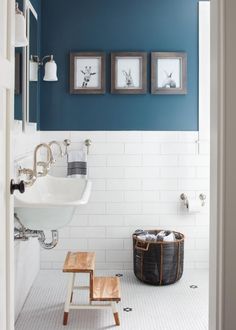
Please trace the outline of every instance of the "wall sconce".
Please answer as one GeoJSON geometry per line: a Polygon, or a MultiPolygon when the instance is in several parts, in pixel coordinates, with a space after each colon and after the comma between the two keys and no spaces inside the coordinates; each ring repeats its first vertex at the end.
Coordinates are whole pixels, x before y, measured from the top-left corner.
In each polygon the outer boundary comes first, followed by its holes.
{"type": "Polygon", "coordinates": [[[38,57],[37,56],[33,56],[31,55],[29,63],[29,81],[36,81],[37,83],[38,79],[38,73],[39,65],[37,59],[38,57]]]}
{"type": "Polygon", "coordinates": [[[18,6],[18,4],[16,1],[15,10],[15,47],[26,47],[28,44],[28,40],[26,36],[26,21],[22,11],[21,12],[18,6]]]}
{"type": "Polygon", "coordinates": [[[38,81],[38,69],[39,67],[44,65],[44,60],[45,62],[45,71],[43,79],[45,81],[58,81],[57,72],[57,65],[54,60],[53,57],[53,55],[48,55],[43,57],[41,61],[38,56],[31,55],[30,62],[30,81],[38,81]]]}

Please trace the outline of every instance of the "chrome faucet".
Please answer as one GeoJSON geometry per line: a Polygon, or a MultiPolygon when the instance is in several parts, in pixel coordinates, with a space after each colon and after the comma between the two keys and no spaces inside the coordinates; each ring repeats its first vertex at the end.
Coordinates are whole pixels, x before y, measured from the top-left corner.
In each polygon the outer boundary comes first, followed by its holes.
{"type": "Polygon", "coordinates": [[[51,163],[53,162],[53,158],[52,153],[50,146],[44,143],[41,143],[35,147],[34,154],[33,165],[33,169],[19,167],[18,170],[18,176],[25,175],[26,179],[24,182],[26,187],[29,187],[33,185],[37,178],[38,177],[42,176],[46,176],[50,167],[51,163]],[[38,161],[38,151],[42,148],[46,148],[47,150],[47,157],[46,161],[38,161]],[[38,166],[42,166],[42,170],[40,173],[38,170],[38,166]]]}
{"type": "Polygon", "coordinates": [[[33,170],[33,174],[37,179],[37,177],[46,176],[49,170],[50,166],[53,162],[53,158],[51,149],[49,145],[45,143],[40,143],[42,144],[37,145],[34,151],[34,161],[33,170]],[[38,161],[38,157],[37,156],[38,152],[41,148],[45,148],[47,151],[47,157],[46,161],[38,161]],[[38,172],[38,166],[41,166],[42,168],[42,172],[38,172]]]}
{"type": "Polygon", "coordinates": [[[25,187],[29,187],[33,185],[36,180],[36,176],[34,174],[32,169],[26,168],[22,168],[21,165],[18,169],[18,176],[21,177],[19,176],[24,175],[26,176],[26,180],[24,180],[25,187]]]}
{"type": "MultiPolygon", "coordinates": [[[[63,157],[62,147],[61,146],[59,142],[52,140],[54,141],[52,141],[48,143],[49,147],[53,146],[51,145],[56,145],[58,147],[59,151],[59,157],[63,157]]],[[[55,157],[51,157],[53,158],[52,162],[54,163],[56,160],[56,158],[55,157]]]]}

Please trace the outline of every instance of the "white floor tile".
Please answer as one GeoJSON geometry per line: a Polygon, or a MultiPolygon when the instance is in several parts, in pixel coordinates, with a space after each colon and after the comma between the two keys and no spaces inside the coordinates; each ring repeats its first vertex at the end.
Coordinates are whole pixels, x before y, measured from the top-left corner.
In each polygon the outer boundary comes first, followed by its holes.
{"type": "MultiPolygon", "coordinates": [[[[49,270],[40,272],[33,286],[22,311],[16,323],[15,330],[41,330],[45,329],[56,330],[64,329],[71,330],[110,329],[116,328],[122,330],[208,330],[208,270],[186,270],[183,277],[180,281],[173,285],[162,287],[157,287],[144,284],[136,279],[132,271],[100,271],[96,273],[99,275],[114,275],[119,272],[125,275],[121,278],[122,300],[119,305],[119,309],[121,324],[119,328],[115,327],[112,314],[109,310],[103,311],[99,310],[89,311],[71,311],[69,315],[69,321],[66,327],[62,325],[64,301],[66,296],[67,276],[60,271],[54,271],[49,270]],[[129,306],[133,310],[127,313],[122,309],[129,306]],[[190,285],[197,285],[198,289],[191,289],[190,285]]],[[[82,285],[86,284],[86,278],[80,275],[79,280],[82,285]]],[[[84,300],[86,296],[84,292],[80,299],[84,300]]]]}

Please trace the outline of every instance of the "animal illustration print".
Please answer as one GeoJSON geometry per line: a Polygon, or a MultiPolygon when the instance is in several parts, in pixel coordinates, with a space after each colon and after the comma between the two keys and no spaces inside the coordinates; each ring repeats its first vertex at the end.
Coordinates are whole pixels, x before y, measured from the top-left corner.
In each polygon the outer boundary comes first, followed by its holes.
{"type": "Polygon", "coordinates": [[[96,74],[96,72],[91,72],[92,70],[91,66],[87,67],[89,66],[85,66],[85,69],[83,70],[81,70],[81,72],[84,76],[84,80],[82,84],[83,85],[81,86],[86,88],[91,79],[91,76],[96,74]]]}
{"type": "Polygon", "coordinates": [[[164,80],[163,85],[162,87],[165,88],[176,88],[176,83],[174,79],[172,78],[173,72],[169,73],[166,71],[164,71],[166,75],[166,79],[164,80]]]}
{"type": "Polygon", "coordinates": [[[131,70],[130,68],[128,72],[124,70],[123,69],[123,73],[125,77],[125,87],[134,87],[133,79],[132,77],[131,70]]]}

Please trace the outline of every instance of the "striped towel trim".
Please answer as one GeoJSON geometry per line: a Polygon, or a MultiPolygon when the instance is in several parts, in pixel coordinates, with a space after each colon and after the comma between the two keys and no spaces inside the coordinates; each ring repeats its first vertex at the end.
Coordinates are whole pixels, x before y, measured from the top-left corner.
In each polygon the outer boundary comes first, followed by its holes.
{"type": "Polygon", "coordinates": [[[68,162],[67,174],[68,176],[73,175],[87,175],[87,162],[82,162],[77,161],[73,162],[68,162]]]}

